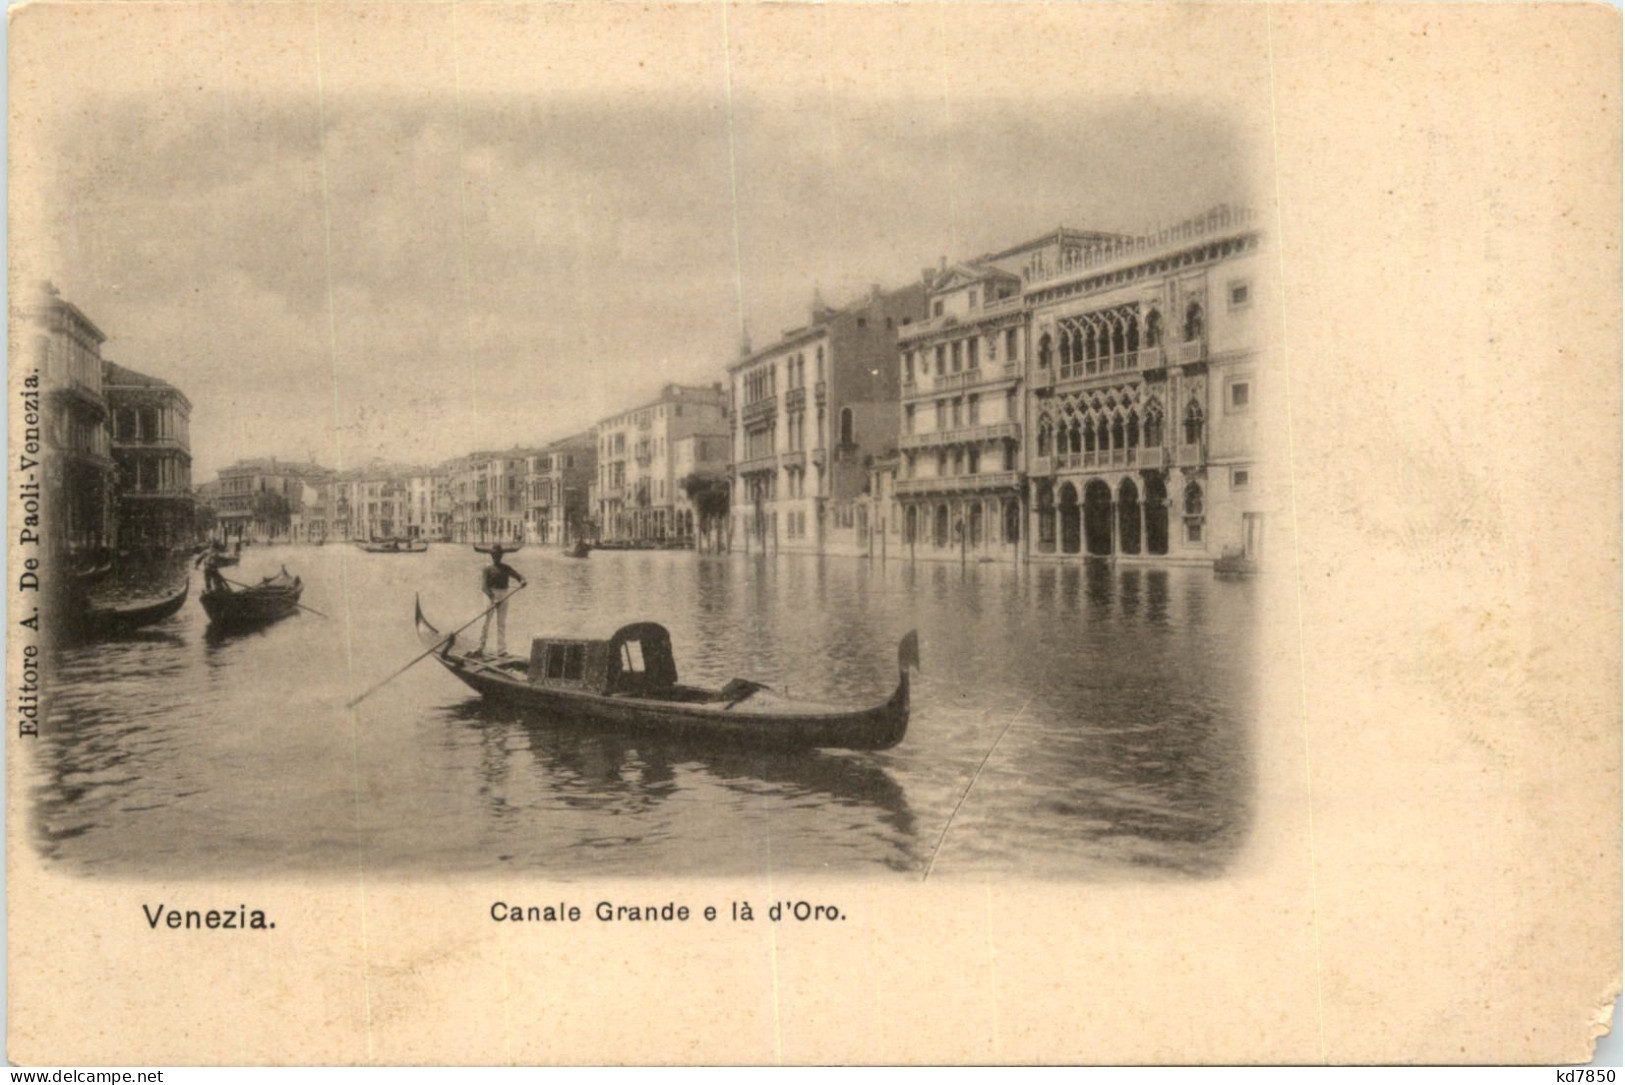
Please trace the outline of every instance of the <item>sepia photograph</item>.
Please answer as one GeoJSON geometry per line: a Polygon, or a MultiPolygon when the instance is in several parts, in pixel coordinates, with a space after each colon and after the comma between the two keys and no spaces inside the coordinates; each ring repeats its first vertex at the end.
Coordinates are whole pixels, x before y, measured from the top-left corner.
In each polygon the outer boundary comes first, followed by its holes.
{"type": "MultiPolygon", "coordinates": [[[[13,1059],[271,1063],[1503,1061],[1525,1048],[1395,1036],[1373,1004],[1405,981],[1390,930],[1442,922],[1431,998],[1450,1000],[1459,937],[1492,948],[1532,927],[1581,956],[1528,1050],[1578,1054],[1619,988],[1618,599],[1574,611],[1573,658],[1546,653],[1543,519],[1507,527],[1533,460],[1482,475],[1492,432],[1556,442],[1588,424],[1529,428],[1504,410],[1492,357],[1536,364],[1502,307],[1567,301],[1603,315],[1563,391],[1587,410],[1615,491],[1558,502],[1598,518],[1595,582],[1618,593],[1617,282],[1582,261],[1618,253],[1618,167],[1571,111],[1501,176],[1479,168],[1543,115],[1528,96],[1489,121],[1487,58],[1507,43],[1607,25],[1569,78],[1589,91],[1618,76],[1618,19],[1600,14],[1233,5],[374,3],[123,4],[73,0],[11,10],[11,708],[7,769],[13,1059]],[[1569,752],[1599,772],[1566,826],[1605,844],[1573,932],[1545,926],[1548,905],[1502,881],[1515,911],[1455,920],[1486,873],[1568,861],[1522,778],[1569,752]],[[38,1000],[99,966],[127,961],[103,1008],[158,967],[179,977],[174,1001],[87,1045],[38,1000]],[[1237,1018],[1181,1057],[1167,1036],[1124,1028],[1166,997],[1223,1001],[1237,1018]],[[1553,204],[1597,231],[1590,250],[1500,225],[1525,214],[1549,171],[1576,189],[1553,204]],[[639,962],[619,1005],[651,1024],[611,1023],[568,995],[608,960],[639,962]],[[908,1036],[860,1018],[884,989],[942,1010],[908,1036]],[[316,988],[308,1020],[243,1040],[237,1025],[316,988]],[[502,990],[503,1020],[456,1032],[458,991],[502,990]],[[1103,1012],[1092,1026],[1033,997],[1087,991],[1103,1012]],[[516,1042],[513,1021],[546,1005],[571,1023],[516,1042]],[[717,975],[717,993],[677,1009],[660,992],[717,975]],[[93,916],[84,935],[65,929],[65,900],[93,916]],[[692,1014],[743,1015],[695,1032],[692,1014]]],[[[1536,82],[1535,52],[1499,91],[1536,82]]]]}

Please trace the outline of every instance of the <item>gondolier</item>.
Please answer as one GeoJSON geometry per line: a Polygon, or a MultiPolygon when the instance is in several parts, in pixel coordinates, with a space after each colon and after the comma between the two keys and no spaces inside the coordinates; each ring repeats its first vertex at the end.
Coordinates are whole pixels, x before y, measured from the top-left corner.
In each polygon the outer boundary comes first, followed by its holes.
{"type": "Polygon", "coordinates": [[[223,555],[223,549],[217,540],[207,548],[196,560],[194,564],[201,565],[205,579],[205,591],[229,592],[229,588],[219,571],[220,559],[223,555]]]}
{"type": "Polygon", "coordinates": [[[495,606],[486,614],[477,652],[483,655],[486,651],[489,633],[494,620],[497,632],[497,652],[498,656],[506,654],[506,621],[510,581],[517,580],[521,588],[527,584],[526,579],[514,569],[503,562],[504,550],[500,544],[494,544],[490,550],[491,563],[482,569],[482,590],[495,606]]]}

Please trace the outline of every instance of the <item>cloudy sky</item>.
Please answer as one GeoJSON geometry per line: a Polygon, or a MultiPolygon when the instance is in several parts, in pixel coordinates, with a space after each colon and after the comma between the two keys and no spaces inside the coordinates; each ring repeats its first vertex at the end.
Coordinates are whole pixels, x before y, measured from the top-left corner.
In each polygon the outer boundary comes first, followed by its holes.
{"type": "Polygon", "coordinates": [[[1065,225],[1131,231],[1194,214],[1217,202],[1249,202],[1247,137],[1224,98],[1248,92],[1170,65],[1156,92],[1101,76],[1030,77],[1033,66],[1164,56],[1181,37],[1235,54],[1235,27],[1172,26],[1169,39],[1121,41],[1099,26],[1066,28],[1076,39],[1006,22],[967,29],[926,8],[838,12],[720,9],[375,8],[332,11],[282,4],[228,11],[123,5],[122,22],[32,28],[73,51],[97,77],[39,93],[32,101],[54,152],[41,158],[41,271],[108,333],[107,357],[173,381],[191,397],[196,478],[244,455],[277,455],[351,466],[375,457],[429,462],[475,448],[538,442],[574,431],[653,392],[661,382],[720,380],[745,323],[758,346],[802,320],[815,287],[837,305],[875,284],[902,285],[940,257],[965,258],[1065,225]],[[162,18],[163,63],[134,47],[162,18]]]}

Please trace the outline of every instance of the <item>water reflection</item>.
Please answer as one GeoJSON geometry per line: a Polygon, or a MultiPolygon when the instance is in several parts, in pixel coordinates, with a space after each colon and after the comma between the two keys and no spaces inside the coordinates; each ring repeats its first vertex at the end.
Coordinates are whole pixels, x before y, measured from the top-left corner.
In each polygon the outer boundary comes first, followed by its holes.
{"type": "Polygon", "coordinates": [[[351,714],[344,702],[418,652],[409,622],[414,593],[430,612],[453,618],[478,612],[469,554],[447,546],[418,556],[369,558],[344,548],[280,549],[275,559],[305,576],[309,601],[332,620],[301,616],[225,639],[210,634],[195,605],[163,627],[63,653],[53,671],[51,709],[34,759],[35,839],[42,853],[68,870],[181,877],[381,869],[432,876],[505,867],[560,879],[615,875],[887,871],[919,878],[935,856],[932,878],[992,872],[1034,877],[1213,876],[1245,845],[1253,804],[1250,720],[1255,584],[1214,581],[1207,570],[1078,565],[1021,567],[604,552],[585,563],[527,551],[515,559],[534,586],[515,600],[509,626],[517,641],[593,614],[648,616],[669,625],[683,679],[713,685],[742,674],[817,699],[862,705],[891,692],[897,635],[918,627],[925,652],[908,738],[885,754],[737,750],[529,719],[484,703],[432,664],[411,669],[351,714]]]}

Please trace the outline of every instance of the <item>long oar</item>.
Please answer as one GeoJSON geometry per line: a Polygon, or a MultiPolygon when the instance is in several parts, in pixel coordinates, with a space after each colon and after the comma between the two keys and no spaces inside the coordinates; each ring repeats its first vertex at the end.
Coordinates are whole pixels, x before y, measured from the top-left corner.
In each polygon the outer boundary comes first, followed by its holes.
{"type": "MultiPolygon", "coordinates": [[[[295,601],[295,606],[324,618],[329,618],[329,616],[313,608],[309,607],[295,601]]],[[[221,579],[231,585],[248,590],[255,590],[252,586],[240,583],[222,576],[221,579]]]]}
{"type": "Polygon", "coordinates": [[[459,633],[481,619],[528,586],[528,581],[513,591],[507,593],[489,607],[445,636],[393,673],[347,703],[346,708],[353,708],[421,660],[432,654],[454,638],[459,633]]]}

